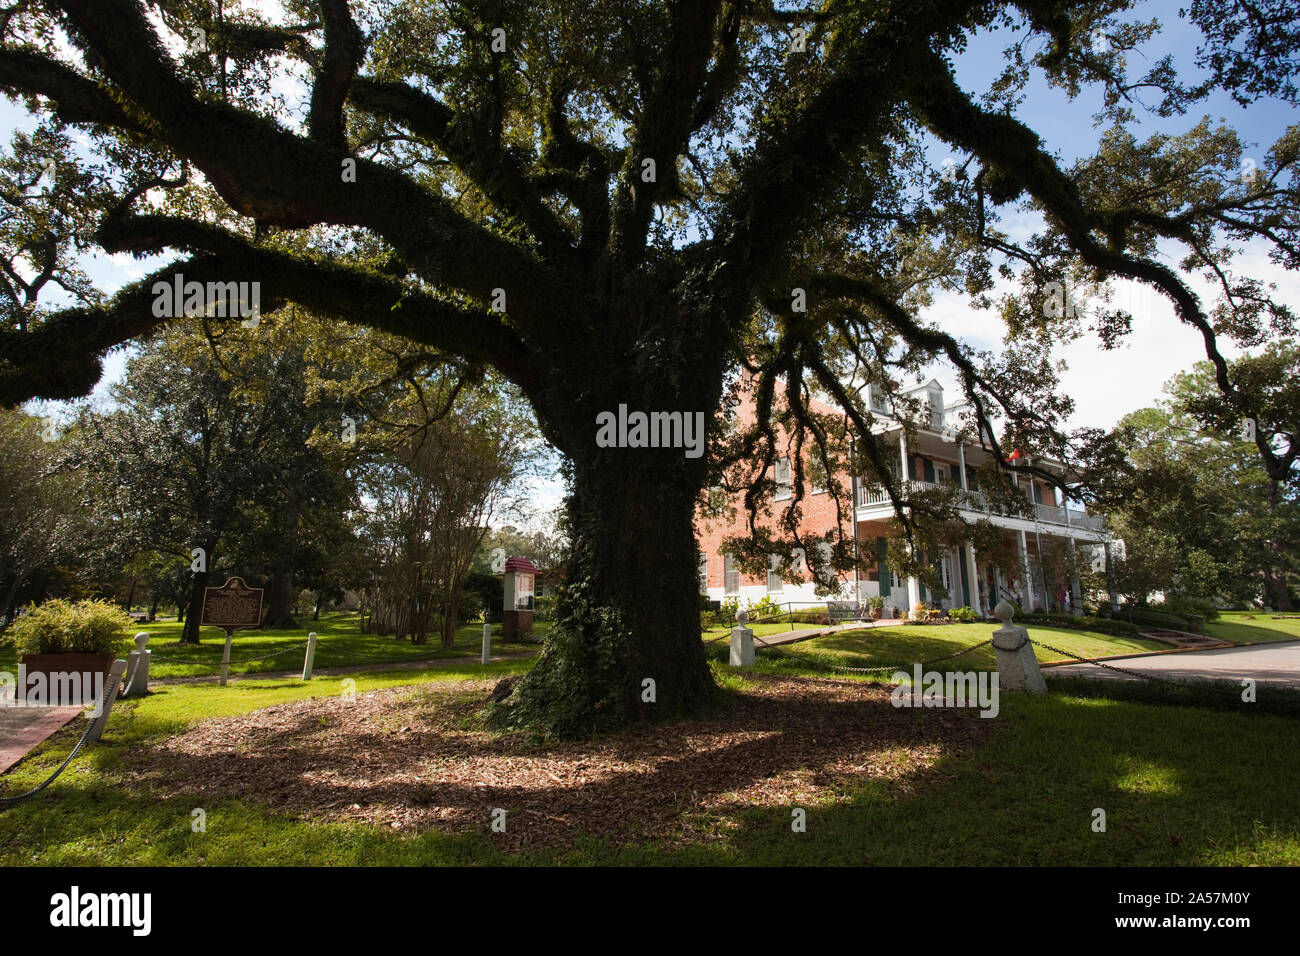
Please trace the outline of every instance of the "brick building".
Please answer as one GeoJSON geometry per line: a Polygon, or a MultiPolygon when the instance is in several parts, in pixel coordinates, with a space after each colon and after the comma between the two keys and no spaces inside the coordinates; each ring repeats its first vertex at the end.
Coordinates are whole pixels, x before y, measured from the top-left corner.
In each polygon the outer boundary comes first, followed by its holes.
{"type": "MultiPolygon", "coordinates": [[[[1016,600],[1027,610],[1079,612],[1082,598],[1077,570],[1081,563],[1109,566],[1112,541],[1101,516],[1089,514],[1062,498],[1057,489],[1047,482],[1018,475],[1017,485],[1029,501],[1028,514],[1000,514],[976,488],[973,471],[990,458],[992,451],[983,445],[959,442],[955,433],[965,411],[964,404],[945,405],[942,386],[934,379],[902,394],[921,403],[928,425],[919,428],[911,445],[887,398],[871,386],[867,396],[875,419],[874,432],[897,451],[894,479],[905,475],[910,490],[945,487],[960,490],[960,509],[963,520],[987,519],[1005,535],[1005,552],[1017,555],[1016,568],[999,567],[992,555],[980,555],[970,541],[939,554],[924,555],[925,564],[936,567],[944,589],[931,591],[916,577],[901,578],[887,567],[887,539],[898,534],[893,507],[883,486],[841,474],[840,480],[851,487],[855,515],[839,530],[867,559],[865,569],[838,574],[839,599],[866,601],[869,597],[882,597],[887,615],[903,615],[921,601],[942,608],[968,606],[985,615],[999,599],[1016,600]]],[[[737,499],[729,518],[697,513],[701,591],[717,601],[737,597],[743,606],[769,595],[774,602],[799,606],[826,602],[815,594],[811,573],[769,571],[765,577],[742,573],[733,557],[722,552],[724,538],[745,536],[743,503],[737,499]]],[[[833,496],[813,484],[802,502],[801,534],[823,535],[837,526],[833,496]]],[[[774,514],[791,495],[791,468],[788,456],[776,462],[774,514]]],[[[1039,469],[1065,474],[1060,463],[1038,460],[1039,469]]],[[[752,408],[742,405],[737,414],[743,421],[752,418],[752,408]]]]}

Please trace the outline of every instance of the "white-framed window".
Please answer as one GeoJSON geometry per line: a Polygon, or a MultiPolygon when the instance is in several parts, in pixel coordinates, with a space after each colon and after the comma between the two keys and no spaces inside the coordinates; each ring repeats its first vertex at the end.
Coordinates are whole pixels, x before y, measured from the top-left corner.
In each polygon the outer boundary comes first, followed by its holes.
{"type": "Polygon", "coordinates": [[[740,573],[734,555],[727,553],[724,557],[724,592],[728,595],[733,595],[738,594],[740,586],[740,573]]]}
{"type": "Polygon", "coordinates": [[[707,552],[701,551],[699,554],[699,563],[698,568],[700,593],[707,593],[708,583],[708,575],[709,565],[707,552]]]}
{"type": "Polygon", "coordinates": [[[780,500],[789,499],[792,494],[791,463],[789,458],[780,458],[774,464],[774,478],[776,486],[775,499],[780,500]]]}
{"type": "Polygon", "coordinates": [[[935,482],[942,485],[947,484],[951,481],[951,475],[950,466],[946,463],[934,462],[934,466],[935,482]]]}
{"type": "Polygon", "coordinates": [[[519,610],[532,609],[534,601],[534,576],[530,574],[518,574],[517,579],[517,587],[515,597],[515,609],[519,610]]]}
{"type": "Polygon", "coordinates": [[[818,457],[810,461],[806,471],[808,479],[810,494],[822,494],[827,492],[828,483],[825,476],[825,467],[818,457]]]}
{"type": "Polygon", "coordinates": [[[780,563],[780,555],[769,555],[769,569],[767,573],[767,591],[770,593],[782,593],[784,582],[777,569],[780,563]]]}

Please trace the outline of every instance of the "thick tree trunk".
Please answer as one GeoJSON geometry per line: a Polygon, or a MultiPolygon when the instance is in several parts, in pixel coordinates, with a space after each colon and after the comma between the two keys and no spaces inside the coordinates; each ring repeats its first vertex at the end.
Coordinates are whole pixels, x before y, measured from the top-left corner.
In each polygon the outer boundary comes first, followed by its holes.
{"type": "Polygon", "coordinates": [[[190,596],[188,602],[180,642],[188,644],[200,644],[199,625],[201,618],[205,588],[208,586],[209,572],[205,571],[194,572],[190,596]]]}
{"type": "Polygon", "coordinates": [[[180,641],[181,643],[196,644],[200,643],[200,628],[205,590],[209,585],[211,570],[215,561],[217,541],[210,539],[204,542],[205,567],[203,571],[193,572],[193,580],[180,641]]]}
{"type": "Polygon", "coordinates": [[[559,736],[579,736],[633,722],[675,717],[704,711],[716,701],[716,690],[700,638],[697,547],[693,526],[694,500],[702,480],[702,469],[683,459],[681,449],[638,449],[598,450],[589,461],[574,464],[573,485],[567,505],[574,541],[567,579],[541,659],[493,714],[500,726],[532,726],[559,736]]]}
{"type": "Polygon", "coordinates": [[[150,622],[156,621],[158,607],[160,602],[160,598],[156,591],[153,596],[148,618],[150,622]]]}
{"type": "Polygon", "coordinates": [[[300,627],[292,615],[294,574],[291,569],[276,567],[273,571],[268,590],[268,608],[262,625],[263,629],[290,629],[300,627]]]}
{"type": "MultiPolygon", "coordinates": [[[[1284,613],[1293,611],[1286,573],[1288,543],[1274,538],[1267,543],[1275,562],[1264,569],[1264,604],[1284,613]]],[[[1281,483],[1273,480],[1268,497],[1268,504],[1274,526],[1277,524],[1276,514],[1281,498],[1281,483]]]]}

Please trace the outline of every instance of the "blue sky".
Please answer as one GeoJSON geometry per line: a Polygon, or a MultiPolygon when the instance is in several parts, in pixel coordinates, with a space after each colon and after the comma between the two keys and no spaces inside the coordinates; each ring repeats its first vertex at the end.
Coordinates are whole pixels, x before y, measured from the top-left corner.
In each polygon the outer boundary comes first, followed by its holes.
{"type": "MultiPolygon", "coordinates": [[[[1127,412],[1150,404],[1159,397],[1162,382],[1204,356],[1198,334],[1174,319],[1172,309],[1163,299],[1142,290],[1120,286],[1116,291],[1134,315],[1133,333],[1119,350],[1103,354],[1090,337],[1061,347],[1058,354],[1069,366],[1062,383],[1077,404],[1070,426],[1110,426],[1127,412]]],[[[1042,136],[1048,148],[1068,161],[1093,153],[1100,131],[1092,122],[1101,104],[1100,91],[1088,91],[1074,102],[1039,78],[1030,89],[1018,115],[1042,136]]],[[[1259,156],[1296,118],[1294,107],[1266,100],[1244,109],[1220,94],[1186,116],[1169,120],[1147,117],[1137,132],[1140,137],[1158,131],[1183,133],[1205,115],[1226,121],[1259,156]]],[[[1156,2],[1139,9],[1138,14],[1158,17],[1164,30],[1137,55],[1154,60],[1168,51],[1184,76],[1196,76],[1192,57],[1201,34],[1177,16],[1178,3],[1156,2]]],[[[997,349],[1003,332],[994,315],[971,309],[961,296],[942,295],[926,315],[977,347],[997,349]]],[[[1011,37],[1004,31],[977,37],[957,60],[958,78],[967,89],[981,93],[1003,67],[1002,47],[1011,37]]],[[[153,267],[150,263],[100,255],[87,264],[99,287],[110,291],[153,267]]],[[[1300,306],[1300,281],[1269,263],[1262,250],[1250,248],[1242,262],[1242,271],[1279,284],[1279,298],[1300,306]]],[[[32,120],[23,110],[0,97],[0,120],[7,129],[31,128],[32,120]]],[[[102,395],[105,383],[121,375],[124,357],[121,351],[107,358],[105,379],[96,393],[102,395]]],[[[560,489],[555,481],[545,481],[537,488],[539,503],[546,506],[558,500],[560,489]]],[[[955,381],[949,370],[939,365],[929,371],[952,390],[955,381]]],[[[1135,73],[1144,72],[1145,64],[1134,61],[1129,68],[1135,73]]],[[[940,149],[932,158],[939,164],[946,156],[940,149]]]]}

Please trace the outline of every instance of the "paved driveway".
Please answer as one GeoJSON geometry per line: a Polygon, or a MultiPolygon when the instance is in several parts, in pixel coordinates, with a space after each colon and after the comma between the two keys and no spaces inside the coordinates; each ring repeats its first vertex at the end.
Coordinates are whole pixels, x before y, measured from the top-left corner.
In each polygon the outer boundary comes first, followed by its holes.
{"type": "MultiPolygon", "coordinates": [[[[1300,641],[1295,641],[1187,652],[1155,654],[1109,661],[1116,666],[1174,679],[1209,679],[1238,681],[1243,678],[1252,678],[1259,682],[1277,683],[1300,689],[1300,641]]],[[[1044,668],[1046,676],[1062,675],[1134,680],[1135,678],[1089,664],[1075,664],[1044,668]]]]}

